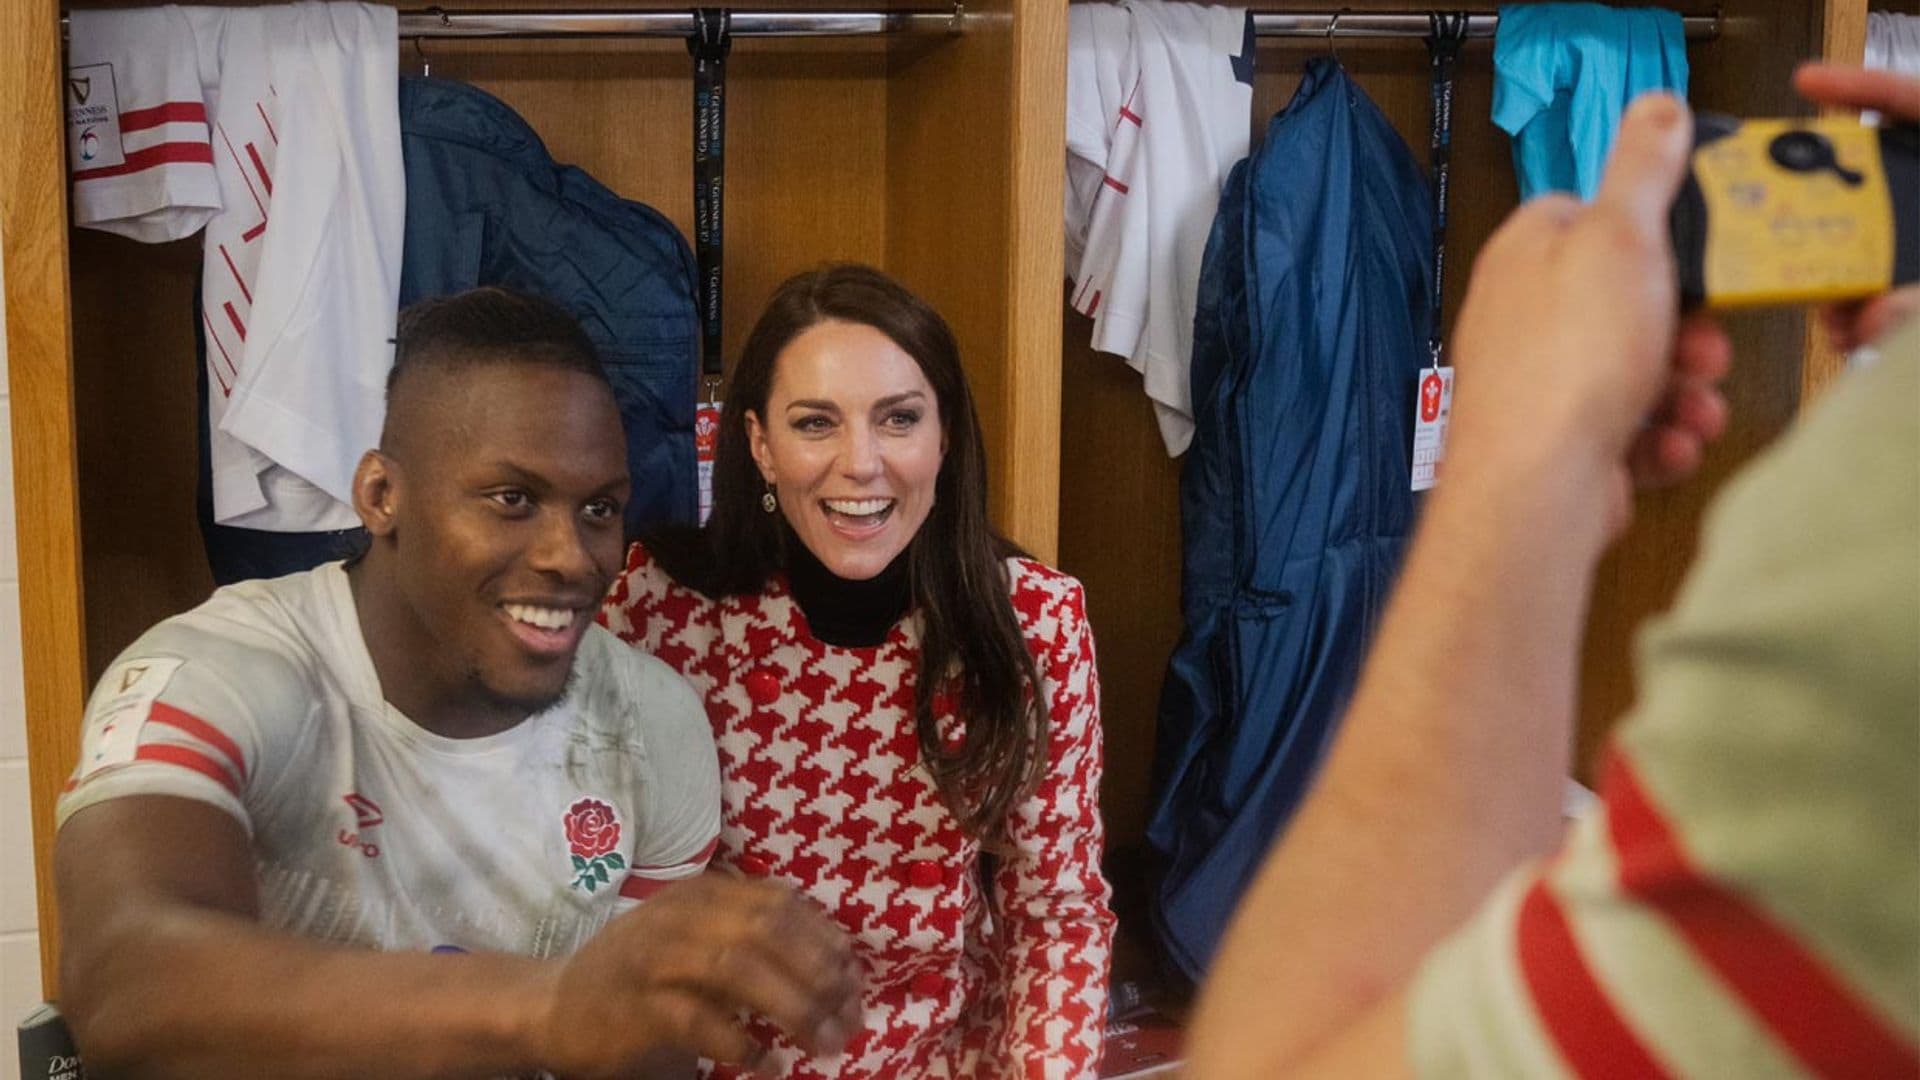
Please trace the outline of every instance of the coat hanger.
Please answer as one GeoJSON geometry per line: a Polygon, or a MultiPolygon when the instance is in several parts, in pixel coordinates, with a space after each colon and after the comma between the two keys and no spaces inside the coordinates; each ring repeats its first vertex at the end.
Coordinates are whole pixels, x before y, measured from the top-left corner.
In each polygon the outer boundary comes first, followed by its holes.
{"type": "Polygon", "coordinates": [[[1342,8],[1328,19],[1325,36],[1328,55],[1337,63],[1341,63],[1335,41],[1341,19],[1351,12],[1351,8],[1342,8]]]}

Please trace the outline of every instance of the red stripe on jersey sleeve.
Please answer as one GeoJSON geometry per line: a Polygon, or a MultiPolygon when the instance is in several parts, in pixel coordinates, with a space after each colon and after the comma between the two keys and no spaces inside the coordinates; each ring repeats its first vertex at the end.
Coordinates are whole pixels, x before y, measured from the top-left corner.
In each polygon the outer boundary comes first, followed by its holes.
{"type": "Polygon", "coordinates": [[[239,747],[228,735],[194,715],[162,702],[155,702],[150,709],[148,722],[173,727],[208,744],[225,757],[230,764],[233,775],[244,780],[247,771],[243,755],[239,747]]]}
{"type": "Polygon", "coordinates": [[[672,880],[657,880],[633,874],[629,874],[623,881],[619,891],[621,898],[639,901],[644,901],[676,882],[672,880]]]}
{"type": "Polygon", "coordinates": [[[1920,1048],[1888,1024],[1783,926],[1730,888],[1694,867],[1627,760],[1614,754],[1604,769],[1603,790],[1622,891],[1659,912],[1779,1040],[1816,1076],[1920,1076],[1920,1048]]]}
{"type": "Polygon", "coordinates": [[[127,111],[120,114],[120,126],[122,134],[130,134],[166,124],[178,122],[185,123],[198,122],[204,124],[207,120],[204,104],[198,101],[175,101],[147,108],[127,111]]]}
{"type": "Polygon", "coordinates": [[[194,163],[211,165],[213,160],[210,145],[204,142],[173,141],[159,144],[129,153],[121,164],[79,171],[72,176],[76,183],[131,174],[165,164],[194,163]]]}
{"type": "Polygon", "coordinates": [[[198,772],[214,780],[236,797],[240,795],[240,785],[232,775],[209,756],[190,748],[164,744],[140,746],[134,756],[136,761],[151,761],[169,763],[198,772]]]}
{"type": "Polygon", "coordinates": [[[1529,888],[1519,911],[1516,930],[1519,966],[1544,1025],[1574,1075],[1592,1080],[1636,1080],[1669,1076],[1613,1006],[1589,968],[1560,905],[1542,876],[1529,888]]]}

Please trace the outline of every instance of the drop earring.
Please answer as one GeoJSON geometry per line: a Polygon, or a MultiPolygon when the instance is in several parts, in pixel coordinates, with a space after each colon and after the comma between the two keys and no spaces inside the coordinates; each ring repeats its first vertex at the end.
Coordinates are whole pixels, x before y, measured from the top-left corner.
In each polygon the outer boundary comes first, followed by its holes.
{"type": "Polygon", "coordinates": [[[778,504],[772,484],[768,482],[760,501],[761,507],[765,513],[772,514],[777,510],[778,504]]]}

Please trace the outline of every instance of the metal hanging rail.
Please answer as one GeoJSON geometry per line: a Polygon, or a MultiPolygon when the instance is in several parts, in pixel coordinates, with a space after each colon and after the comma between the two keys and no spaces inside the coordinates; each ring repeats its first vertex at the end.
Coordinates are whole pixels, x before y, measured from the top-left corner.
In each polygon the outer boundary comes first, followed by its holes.
{"type": "MultiPolygon", "coordinates": [[[[696,15],[693,10],[563,11],[459,11],[436,7],[398,12],[399,38],[527,38],[592,37],[615,38],[648,37],[688,38],[696,31],[696,15]]],[[[889,34],[954,34],[962,30],[964,7],[956,2],[950,8],[877,11],[786,11],[729,9],[728,33],[733,37],[811,37],[889,34]]]]}
{"type": "MultiPolygon", "coordinates": [[[[1337,12],[1253,12],[1252,17],[1256,36],[1306,38],[1425,38],[1431,31],[1427,12],[1363,12],[1348,10],[1337,12]]],[[[1713,14],[1683,16],[1687,39],[1707,40],[1719,37],[1721,17],[1717,8],[1713,14]]],[[[1493,38],[1500,18],[1496,13],[1471,15],[1466,33],[1469,38],[1493,38]]]]}
{"type": "MultiPolygon", "coordinates": [[[[405,39],[485,38],[640,37],[687,38],[695,32],[697,17],[692,9],[631,11],[456,11],[436,7],[398,11],[398,37],[405,39]]],[[[891,34],[959,34],[964,27],[964,5],[956,1],[949,9],[901,9],[885,11],[782,11],[729,9],[731,37],[816,37],[891,34]]],[[[69,21],[63,13],[60,24],[64,36],[69,21]]]]}

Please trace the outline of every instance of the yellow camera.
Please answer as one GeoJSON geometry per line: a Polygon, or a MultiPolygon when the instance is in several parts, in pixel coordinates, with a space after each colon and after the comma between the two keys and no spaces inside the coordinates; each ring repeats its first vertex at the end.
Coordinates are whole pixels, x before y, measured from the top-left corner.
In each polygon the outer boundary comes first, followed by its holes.
{"type": "Polygon", "coordinates": [[[1684,305],[1720,308],[1831,302],[1873,295],[1920,278],[1920,127],[1909,124],[1875,128],[1850,119],[1746,120],[1704,114],[1697,119],[1691,169],[1671,216],[1684,305]]]}

